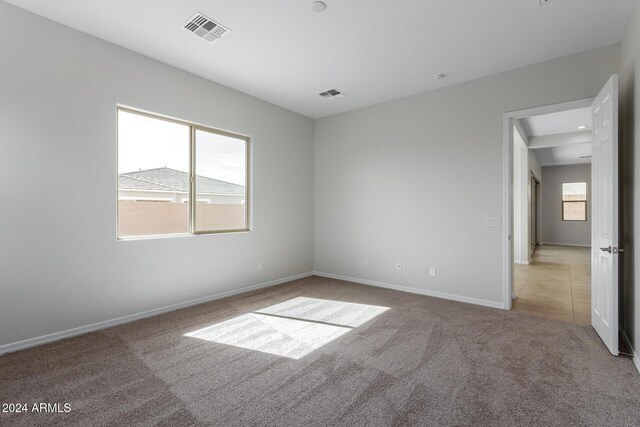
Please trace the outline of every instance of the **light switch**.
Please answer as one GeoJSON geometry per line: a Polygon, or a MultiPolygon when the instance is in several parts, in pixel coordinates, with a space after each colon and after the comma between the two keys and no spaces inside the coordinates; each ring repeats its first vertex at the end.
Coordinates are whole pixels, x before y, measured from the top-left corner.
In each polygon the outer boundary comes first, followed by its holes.
{"type": "Polygon", "coordinates": [[[488,227],[497,227],[497,228],[501,227],[501,218],[499,217],[488,217],[486,218],[485,219],[485,226],[488,227]]]}

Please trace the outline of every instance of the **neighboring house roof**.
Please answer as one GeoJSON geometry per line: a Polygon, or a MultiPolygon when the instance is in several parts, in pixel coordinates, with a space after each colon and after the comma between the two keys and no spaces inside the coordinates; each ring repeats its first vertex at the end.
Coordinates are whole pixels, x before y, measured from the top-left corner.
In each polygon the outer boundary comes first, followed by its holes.
{"type": "MultiPolygon", "coordinates": [[[[132,190],[143,191],[147,190],[177,192],[189,192],[189,173],[164,167],[153,169],[143,170],[125,173],[119,175],[119,190],[132,190]]],[[[196,188],[198,193],[229,194],[245,194],[245,187],[240,185],[210,178],[202,176],[196,175],[196,188]]]]}

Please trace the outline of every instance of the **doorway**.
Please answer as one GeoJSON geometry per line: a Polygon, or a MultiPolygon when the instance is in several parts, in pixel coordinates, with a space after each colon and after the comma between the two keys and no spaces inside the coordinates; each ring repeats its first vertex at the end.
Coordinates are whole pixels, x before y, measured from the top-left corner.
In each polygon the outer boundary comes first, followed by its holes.
{"type": "MultiPolygon", "coordinates": [[[[618,75],[613,73],[595,98],[578,100],[559,104],[505,113],[503,122],[504,162],[503,192],[505,201],[503,241],[504,267],[503,294],[505,310],[513,307],[514,285],[515,210],[518,206],[517,193],[513,191],[517,181],[514,172],[517,156],[514,143],[518,119],[564,112],[589,107],[592,126],[591,138],[592,154],[591,170],[594,184],[590,186],[592,195],[591,207],[592,217],[591,235],[586,246],[589,251],[591,284],[592,291],[590,311],[591,325],[613,355],[619,355],[619,329],[618,325],[619,303],[619,258],[623,250],[619,246],[619,217],[618,98],[618,75]]],[[[563,184],[562,198],[558,199],[562,202],[562,220],[572,220],[564,215],[569,211],[569,217],[590,215],[586,209],[589,205],[588,196],[581,195],[584,199],[564,198],[564,185],[568,184],[568,196],[575,196],[575,189],[582,183],[568,182],[563,184]]],[[[545,206],[544,188],[550,188],[544,178],[541,182],[542,194],[540,205],[545,206]]],[[[586,126],[580,126],[577,130],[586,130],[586,126]]],[[[543,237],[546,226],[542,223],[543,237]]]]}
{"type": "Polygon", "coordinates": [[[530,169],[530,171],[530,214],[529,222],[530,226],[529,238],[530,246],[530,257],[533,257],[535,250],[540,243],[539,232],[540,228],[538,223],[540,215],[539,214],[540,202],[539,204],[540,196],[540,181],[530,169]]]}
{"type": "Polygon", "coordinates": [[[577,110],[590,111],[594,97],[575,101],[518,111],[505,114],[505,170],[511,179],[505,180],[505,189],[509,202],[505,208],[505,223],[504,236],[506,244],[505,261],[505,308],[512,309],[527,283],[531,285],[524,294],[537,294],[535,304],[525,304],[525,299],[521,300],[521,307],[537,310],[537,314],[585,324],[590,311],[581,307],[574,311],[573,301],[587,302],[589,296],[590,272],[588,267],[590,260],[588,247],[563,245],[568,241],[545,241],[544,235],[545,223],[545,182],[542,169],[553,166],[552,162],[569,163],[565,160],[570,157],[577,163],[588,165],[591,146],[590,114],[579,123],[566,118],[579,115],[577,110]],[[565,285],[562,289],[555,289],[553,277],[565,285]],[[563,301],[556,304],[551,300],[554,295],[562,295],[563,301]],[[571,288],[572,276],[575,287],[571,288]]]}
{"type": "Polygon", "coordinates": [[[521,116],[513,120],[513,261],[513,280],[512,299],[514,311],[521,311],[540,316],[586,325],[591,324],[590,257],[591,225],[589,208],[591,173],[592,138],[591,127],[591,106],[521,116]]]}

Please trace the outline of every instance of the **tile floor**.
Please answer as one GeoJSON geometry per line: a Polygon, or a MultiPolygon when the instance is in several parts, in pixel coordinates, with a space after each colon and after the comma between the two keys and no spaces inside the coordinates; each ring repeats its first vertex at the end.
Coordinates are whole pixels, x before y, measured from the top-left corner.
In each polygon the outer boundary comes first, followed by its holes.
{"type": "Polygon", "coordinates": [[[531,265],[523,265],[515,264],[514,273],[514,288],[516,297],[514,303],[513,310],[526,312],[550,318],[581,324],[591,324],[590,253],[590,248],[545,245],[541,245],[535,251],[531,265]]]}

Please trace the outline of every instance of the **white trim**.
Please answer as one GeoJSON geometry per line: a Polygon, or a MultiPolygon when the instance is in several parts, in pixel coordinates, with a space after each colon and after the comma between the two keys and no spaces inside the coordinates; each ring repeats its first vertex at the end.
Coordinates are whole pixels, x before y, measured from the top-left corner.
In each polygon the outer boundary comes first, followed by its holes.
{"type": "Polygon", "coordinates": [[[632,360],[639,374],[640,374],[640,354],[636,353],[633,347],[630,342],[625,330],[621,329],[622,333],[622,337],[626,344],[630,350],[632,355],[632,360]]]}
{"type": "Polygon", "coordinates": [[[141,312],[117,318],[99,322],[29,339],[7,344],[0,346],[0,355],[64,339],[126,323],[180,309],[243,293],[260,289],[312,276],[313,272],[308,272],[300,274],[257,284],[199,298],[141,312]]]}
{"type": "Polygon", "coordinates": [[[500,309],[504,308],[503,303],[456,295],[404,286],[354,277],[314,271],[313,274],[317,276],[367,285],[384,288],[410,293],[422,295],[471,304],[500,309]]]}
{"type": "Polygon", "coordinates": [[[573,246],[581,248],[589,248],[592,246],[590,245],[586,245],[579,243],[565,243],[547,242],[544,242],[540,243],[540,246],[545,245],[564,246],[573,246]]]}
{"type": "Polygon", "coordinates": [[[592,246],[589,244],[583,244],[567,243],[547,242],[543,242],[539,244],[542,245],[550,245],[561,246],[580,247],[585,247],[589,248],[592,246]]]}
{"type": "Polygon", "coordinates": [[[512,306],[512,301],[510,297],[512,293],[513,273],[513,243],[511,238],[513,233],[513,145],[512,147],[514,120],[532,116],[569,110],[588,107],[592,105],[594,98],[588,98],[573,101],[550,105],[503,113],[503,216],[504,220],[503,237],[503,301],[501,305],[504,309],[510,310],[512,306]]]}
{"type": "Polygon", "coordinates": [[[511,296],[513,291],[513,265],[514,251],[512,238],[513,232],[513,136],[513,125],[515,118],[506,113],[503,116],[503,219],[503,302],[502,307],[506,310],[511,310],[512,306],[512,300],[511,296]]]}

